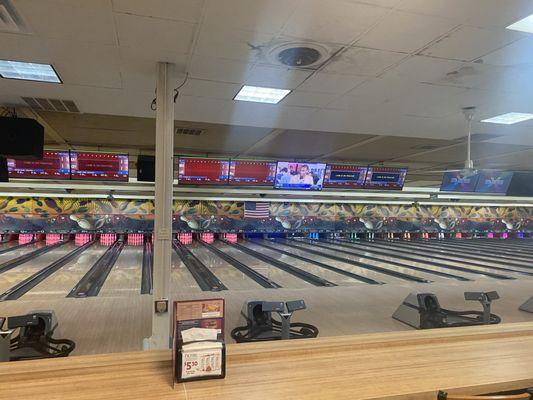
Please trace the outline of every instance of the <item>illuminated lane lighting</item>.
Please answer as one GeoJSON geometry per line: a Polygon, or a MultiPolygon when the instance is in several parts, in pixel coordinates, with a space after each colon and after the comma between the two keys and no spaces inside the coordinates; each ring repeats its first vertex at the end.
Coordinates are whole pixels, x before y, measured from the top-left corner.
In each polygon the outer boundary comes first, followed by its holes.
{"type": "Polygon", "coordinates": [[[533,33],[533,14],[532,14],[508,26],[507,29],[529,33],[533,33]]]}
{"type": "Polygon", "coordinates": [[[532,119],[533,119],[533,114],[511,112],[480,121],[482,122],[509,125],[514,124],[532,119]]]}
{"type": "Polygon", "coordinates": [[[0,60],[0,77],[8,79],[26,80],[53,83],[63,83],[52,66],[53,65],[47,64],[31,63],[6,60],[0,60]]]}
{"type": "Polygon", "coordinates": [[[234,100],[272,104],[277,104],[292,91],[287,89],[282,89],[252,86],[244,85],[239,92],[235,97],[234,100]]]}

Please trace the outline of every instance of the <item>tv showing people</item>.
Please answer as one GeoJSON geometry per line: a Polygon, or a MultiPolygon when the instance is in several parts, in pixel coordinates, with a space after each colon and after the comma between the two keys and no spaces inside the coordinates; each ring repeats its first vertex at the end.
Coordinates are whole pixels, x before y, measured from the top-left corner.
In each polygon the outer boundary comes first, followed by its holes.
{"type": "Polygon", "coordinates": [[[379,167],[368,167],[365,183],[364,187],[368,189],[400,190],[404,189],[403,188],[407,172],[407,168],[379,167]]]}
{"type": "Polygon", "coordinates": [[[326,168],[324,183],[324,188],[339,188],[354,189],[363,188],[367,172],[367,167],[344,164],[328,164],[326,168]]]}
{"type": "Polygon", "coordinates": [[[298,190],[322,190],[326,164],[322,163],[289,162],[284,162],[278,161],[276,170],[275,189],[298,190]]]}
{"type": "Polygon", "coordinates": [[[444,173],[442,182],[440,190],[450,192],[474,192],[479,178],[479,174],[475,171],[465,170],[457,170],[455,171],[449,171],[444,173]]]}
{"type": "Polygon", "coordinates": [[[70,162],[71,178],[77,180],[122,181],[127,183],[129,174],[129,159],[127,154],[100,153],[86,152],[70,152],[70,162]]]}
{"type": "Polygon", "coordinates": [[[478,180],[475,188],[475,192],[481,193],[502,194],[506,194],[510,184],[513,177],[513,171],[486,170],[480,171],[478,180]]]}
{"type": "Polygon", "coordinates": [[[219,185],[228,183],[229,167],[229,160],[202,158],[192,158],[184,157],[179,159],[177,171],[178,184],[219,185]]]}
{"type": "Polygon", "coordinates": [[[39,178],[60,179],[70,179],[70,166],[69,151],[44,151],[42,160],[29,160],[9,159],[7,160],[9,176],[13,178],[24,178],[35,179],[39,178]]]}
{"type": "Polygon", "coordinates": [[[276,162],[251,160],[231,160],[229,168],[229,184],[234,185],[266,186],[272,186],[276,172],[276,162]]]}

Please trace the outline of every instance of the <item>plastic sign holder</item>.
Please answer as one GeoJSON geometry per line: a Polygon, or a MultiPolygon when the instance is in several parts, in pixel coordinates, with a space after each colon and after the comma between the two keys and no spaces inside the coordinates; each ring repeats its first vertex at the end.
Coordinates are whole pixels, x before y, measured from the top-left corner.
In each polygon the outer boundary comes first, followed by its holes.
{"type": "Polygon", "coordinates": [[[187,301],[174,301],[173,306],[173,380],[174,386],[178,383],[200,380],[215,379],[221,379],[225,377],[226,369],[226,352],[224,338],[224,320],[225,306],[224,299],[203,299],[187,301]]]}

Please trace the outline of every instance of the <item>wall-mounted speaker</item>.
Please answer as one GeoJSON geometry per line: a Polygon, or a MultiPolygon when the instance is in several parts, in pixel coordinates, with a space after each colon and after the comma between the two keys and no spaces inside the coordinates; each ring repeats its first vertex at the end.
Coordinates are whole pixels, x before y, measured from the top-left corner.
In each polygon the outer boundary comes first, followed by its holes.
{"type": "Polygon", "coordinates": [[[147,182],[155,182],[155,157],[153,156],[139,155],[137,161],[137,180],[147,182]]]}

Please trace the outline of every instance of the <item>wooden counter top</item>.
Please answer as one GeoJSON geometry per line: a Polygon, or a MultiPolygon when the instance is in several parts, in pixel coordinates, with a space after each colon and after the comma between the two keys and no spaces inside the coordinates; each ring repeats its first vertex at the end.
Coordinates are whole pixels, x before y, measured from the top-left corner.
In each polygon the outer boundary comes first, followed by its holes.
{"type": "Polygon", "coordinates": [[[227,345],[227,377],[223,380],[192,382],[171,388],[171,351],[156,351],[71,357],[63,359],[30,361],[0,364],[0,399],[136,399],[190,399],[194,400],[221,399],[336,399],[435,399],[437,389],[474,394],[533,386],[533,322],[470,328],[461,328],[334,337],[303,340],[227,345]]]}

